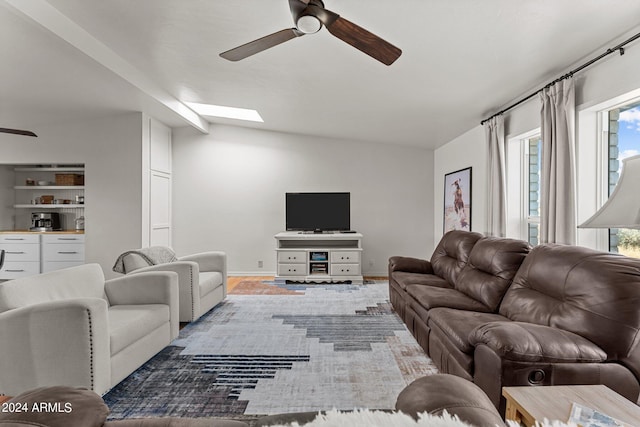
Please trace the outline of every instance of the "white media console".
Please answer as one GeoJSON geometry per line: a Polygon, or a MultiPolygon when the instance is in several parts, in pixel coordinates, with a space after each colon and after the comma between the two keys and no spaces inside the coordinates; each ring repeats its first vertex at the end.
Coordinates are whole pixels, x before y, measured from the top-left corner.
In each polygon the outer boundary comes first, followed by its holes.
{"type": "Polygon", "coordinates": [[[363,280],[361,264],[362,254],[362,233],[310,233],[291,231],[278,233],[274,236],[277,243],[277,273],[275,277],[276,282],[283,283],[287,281],[302,282],[316,282],[325,283],[349,281],[354,284],[362,284],[363,280]]]}

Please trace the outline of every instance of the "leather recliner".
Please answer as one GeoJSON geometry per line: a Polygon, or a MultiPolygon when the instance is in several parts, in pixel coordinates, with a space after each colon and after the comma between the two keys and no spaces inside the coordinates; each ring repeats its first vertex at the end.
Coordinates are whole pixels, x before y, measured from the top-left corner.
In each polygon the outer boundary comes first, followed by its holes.
{"type": "Polygon", "coordinates": [[[395,309],[442,372],[454,374],[478,384],[497,407],[502,408],[501,390],[504,386],[587,384],[604,384],[635,402],[640,391],[640,260],[574,246],[540,245],[528,251],[526,242],[484,237],[478,234],[455,231],[444,236],[430,261],[401,257],[391,257],[389,265],[390,299],[395,309]],[[464,293],[455,297],[455,291],[464,293]]]}

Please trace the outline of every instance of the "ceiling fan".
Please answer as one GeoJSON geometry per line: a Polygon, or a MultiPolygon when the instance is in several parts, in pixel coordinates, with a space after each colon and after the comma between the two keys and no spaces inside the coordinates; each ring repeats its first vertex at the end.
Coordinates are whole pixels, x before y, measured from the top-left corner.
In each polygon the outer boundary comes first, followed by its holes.
{"type": "Polygon", "coordinates": [[[285,42],[304,35],[318,32],[324,25],[331,34],[386,65],[390,65],[403,53],[400,49],[361,27],[324,8],[324,3],[320,0],[288,0],[295,27],[282,30],[219,54],[222,58],[232,61],[238,61],[285,42]]]}
{"type": "Polygon", "coordinates": [[[20,135],[26,136],[37,137],[37,136],[34,132],[26,130],[13,129],[5,128],[0,128],[0,133],[6,133],[20,135]]]}

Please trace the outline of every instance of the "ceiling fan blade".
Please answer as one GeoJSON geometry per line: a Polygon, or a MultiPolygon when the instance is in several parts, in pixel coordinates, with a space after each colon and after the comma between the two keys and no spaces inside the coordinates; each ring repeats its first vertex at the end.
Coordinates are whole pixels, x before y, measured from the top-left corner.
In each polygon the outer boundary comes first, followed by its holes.
{"type": "Polygon", "coordinates": [[[0,128],[0,132],[2,133],[6,133],[20,135],[26,136],[37,137],[37,136],[34,132],[26,130],[13,129],[5,128],[0,128]]]}
{"type": "Polygon", "coordinates": [[[324,19],[323,13],[318,17],[323,23],[331,34],[386,65],[390,65],[401,56],[402,50],[363,28],[343,18],[336,14],[325,9],[328,19],[324,19]]]}
{"type": "Polygon", "coordinates": [[[294,28],[279,31],[222,53],[219,55],[223,58],[232,61],[238,61],[275,46],[305,34],[294,28]]]}

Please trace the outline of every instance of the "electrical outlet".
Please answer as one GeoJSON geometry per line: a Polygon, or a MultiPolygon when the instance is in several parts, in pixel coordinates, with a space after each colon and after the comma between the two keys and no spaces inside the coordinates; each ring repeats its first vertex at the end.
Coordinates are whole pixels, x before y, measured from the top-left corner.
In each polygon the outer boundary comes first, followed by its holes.
{"type": "Polygon", "coordinates": [[[374,265],[374,260],[370,259],[368,263],[369,267],[373,267],[374,265]]]}
{"type": "Polygon", "coordinates": [[[260,260],[258,262],[258,268],[263,268],[263,262],[264,261],[260,260]]]}

